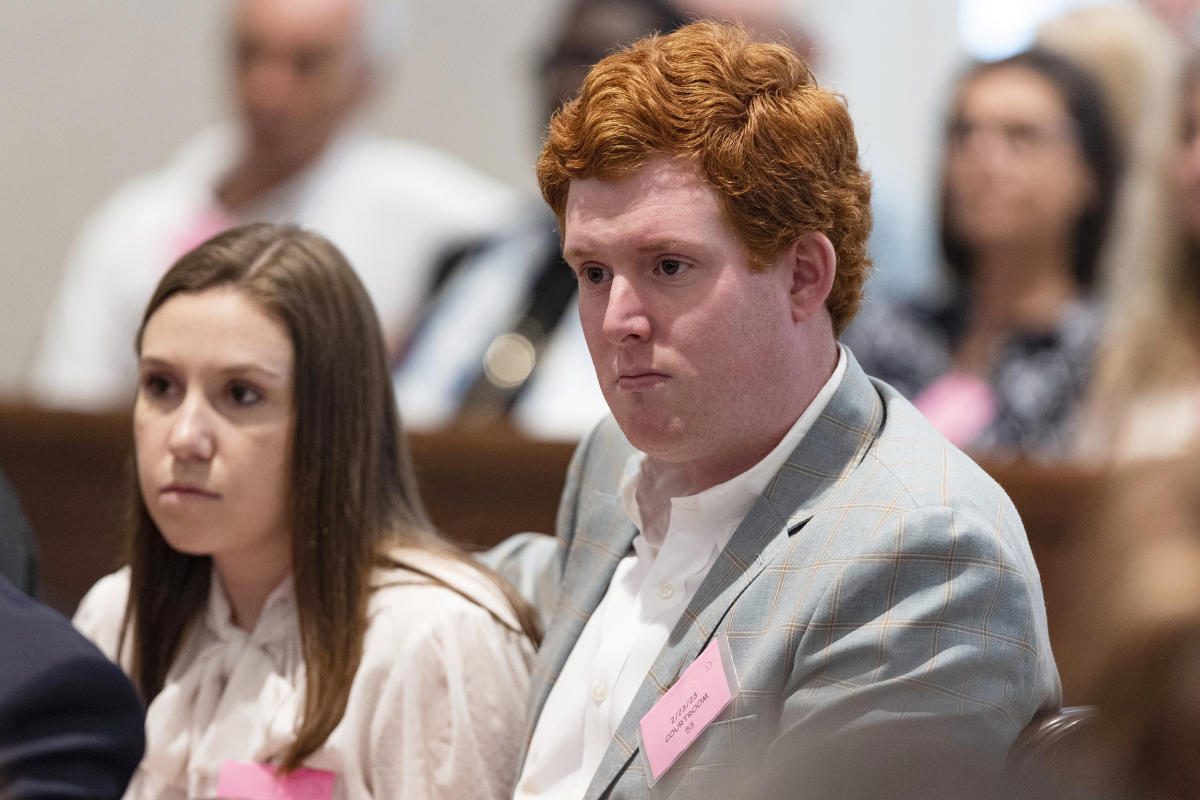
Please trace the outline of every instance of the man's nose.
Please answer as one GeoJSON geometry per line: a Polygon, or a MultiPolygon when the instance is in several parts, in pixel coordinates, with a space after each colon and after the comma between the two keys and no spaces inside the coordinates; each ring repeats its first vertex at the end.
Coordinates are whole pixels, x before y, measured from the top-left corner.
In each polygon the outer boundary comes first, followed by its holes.
{"type": "Polygon", "coordinates": [[[283,59],[275,57],[259,56],[250,60],[243,68],[242,81],[244,97],[248,106],[255,111],[261,113],[277,112],[287,106],[293,91],[294,78],[290,65],[283,59]]]}
{"type": "Polygon", "coordinates": [[[604,334],[613,344],[618,344],[648,339],[651,333],[651,326],[646,305],[639,289],[630,281],[622,276],[614,276],[609,289],[603,325],[604,334]]]}
{"type": "Polygon", "coordinates": [[[198,392],[188,394],[176,409],[169,434],[168,446],[172,455],[179,460],[208,460],[213,457],[215,450],[215,441],[211,408],[198,392]]]}

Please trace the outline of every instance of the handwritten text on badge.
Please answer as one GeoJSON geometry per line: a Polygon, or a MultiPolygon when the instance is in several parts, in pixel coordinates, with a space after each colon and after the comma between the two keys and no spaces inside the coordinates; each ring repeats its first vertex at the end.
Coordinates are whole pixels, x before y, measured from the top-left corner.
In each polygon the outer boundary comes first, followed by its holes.
{"type": "Polygon", "coordinates": [[[649,763],[653,778],[657,780],[731,701],[732,694],[723,663],[718,640],[714,638],[695,661],[685,670],[679,679],[659,700],[641,720],[642,743],[649,763]]]}
{"type": "Polygon", "coordinates": [[[219,775],[217,792],[220,797],[241,800],[332,800],[336,775],[330,771],[301,768],[285,776],[277,777],[273,765],[229,761],[223,764],[219,775]]]}

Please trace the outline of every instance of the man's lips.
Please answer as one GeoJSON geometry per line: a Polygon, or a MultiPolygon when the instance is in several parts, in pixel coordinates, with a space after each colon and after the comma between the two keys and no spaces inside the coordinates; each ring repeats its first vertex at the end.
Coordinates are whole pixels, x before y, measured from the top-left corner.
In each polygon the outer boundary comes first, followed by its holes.
{"type": "Polygon", "coordinates": [[[628,370],[619,374],[617,382],[618,388],[623,391],[641,391],[650,389],[664,382],[668,378],[664,373],[649,370],[628,370]]]}

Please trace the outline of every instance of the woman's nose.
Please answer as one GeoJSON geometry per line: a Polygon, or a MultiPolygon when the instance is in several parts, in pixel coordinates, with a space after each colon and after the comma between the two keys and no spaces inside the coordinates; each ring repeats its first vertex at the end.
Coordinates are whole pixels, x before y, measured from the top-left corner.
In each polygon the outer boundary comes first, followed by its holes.
{"type": "Polygon", "coordinates": [[[211,411],[206,402],[195,394],[191,394],[177,407],[169,435],[169,448],[173,456],[182,460],[207,460],[213,457],[215,449],[215,441],[212,428],[211,411]]]}

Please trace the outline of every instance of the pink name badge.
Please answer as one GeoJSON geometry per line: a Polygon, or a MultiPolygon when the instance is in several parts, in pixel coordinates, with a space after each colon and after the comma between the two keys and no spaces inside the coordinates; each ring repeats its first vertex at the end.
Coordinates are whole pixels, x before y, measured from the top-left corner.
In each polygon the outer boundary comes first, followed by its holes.
{"type": "Polygon", "coordinates": [[[950,372],[926,388],[914,401],[915,406],[939,432],[955,445],[961,448],[968,447],[996,418],[998,411],[998,402],[990,385],[978,377],[960,372],[950,372]]]}
{"type": "Polygon", "coordinates": [[[641,720],[642,747],[650,773],[649,785],[653,786],[678,758],[731,701],[738,690],[737,680],[724,636],[714,638],[699,656],[641,720]]]}
{"type": "Polygon", "coordinates": [[[277,777],[274,766],[254,763],[224,762],[219,775],[217,792],[220,797],[229,800],[331,800],[336,782],[336,775],[329,771],[300,768],[285,776],[277,777]]]}

